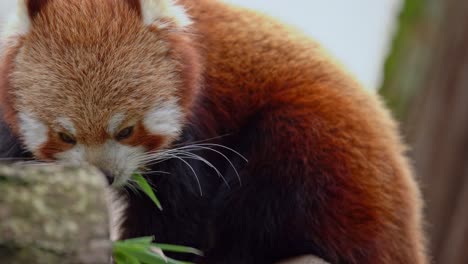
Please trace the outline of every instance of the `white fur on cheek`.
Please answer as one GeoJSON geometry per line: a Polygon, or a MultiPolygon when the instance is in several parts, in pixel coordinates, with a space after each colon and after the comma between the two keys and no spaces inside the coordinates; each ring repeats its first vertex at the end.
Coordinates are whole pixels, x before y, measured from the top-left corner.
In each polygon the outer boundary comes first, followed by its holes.
{"type": "Polygon", "coordinates": [[[55,154],[55,158],[56,158],[61,161],[65,161],[65,162],[78,165],[85,161],[85,148],[82,144],[77,144],[77,145],[70,149],[66,151],[59,153],[55,154]]]}
{"type": "Polygon", "coordinates": [[[36,118],[32,114],[23,112],[19,114],[19,127],[23,142],[30,151],[34,152],[38,150],[43,144],[47,142],[48,138],[48,127],[42,122],[36,118]]]}
{"type": "Polygon", "coordinates": [[[144,120],[144,124],[146,128],[151,134],[160,135],[165,135],[175,137],[181,132],[183,119],[183,115],[180,107],[175,100],[168,100],[159,103],[145,115],[144,120]]]}
{"type": "Polygon", "coordinates": [[[186,13],[183,7],[175,4],[172,0],[140,0],[141,8],[144,22],[146,25],[150,25],[154,24],[158,20],[168,19],[174,21],[178,27],[182,28],[188,26],[192,23],[190,19],[186,13]]]}

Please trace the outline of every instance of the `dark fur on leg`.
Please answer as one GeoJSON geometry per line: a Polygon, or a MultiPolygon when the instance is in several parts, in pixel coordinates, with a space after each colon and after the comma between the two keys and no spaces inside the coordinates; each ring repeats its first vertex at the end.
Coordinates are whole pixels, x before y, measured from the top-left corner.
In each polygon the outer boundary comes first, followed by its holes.
{"type": "MultiPolygon", "coordinates": [[[[188,161],[198,175],[203,191],[203,197],[198,191],[198,187],[193,174],[184,163],[176,159],[170,160],[152,168],[154,170],[170,172],[170,174],[154,174],[146,176],[154,186],[164,208],[161,212],[143,195],[128,190],[128,207],[125,213],[126,219],[123,224],[122,234],[123,238],[154,235],[157,242],[179,244],[196,247],[205,252],[206,256],[195,260],[181,255],[170,255],[181,259],[193,261],[197,263],[272,263],[286,258],[309,253],[317,254],[321,252],[301,229],[290,225],[292,218],[300,222],[304,213],[301,206],[294,206],[302,203],[307,191],[298,183],[286,187],[282,181],[273,181],[268,173],[277,173],[276,164],[268,163],[262,165],[257,163],[248,164],[238,155],[221,149],[241,175],[242,185],[240,185],[237,175],[228,162],[217,154],[209,151],[200,151],[196,153],[208,160],[219,169],[228,182],[229,186],[214,173],[212,169],[198,161],[188,161]]],[[[257,120],[252,120],[252,125],[248,125],[242,132],[212,142],[235,149],[248,159],[252,157],[254,143],[259,140],[258,136],[263,134],[256,125],[257,120]]],[[[188,144],[196,138],[187,130],[184,134],[184,139],[179,144],[188,144]]]]}

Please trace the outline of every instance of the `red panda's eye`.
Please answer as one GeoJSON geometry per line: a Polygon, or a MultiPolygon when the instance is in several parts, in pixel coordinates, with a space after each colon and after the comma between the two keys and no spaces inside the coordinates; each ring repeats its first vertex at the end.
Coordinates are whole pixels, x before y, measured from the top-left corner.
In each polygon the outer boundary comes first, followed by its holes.
{"type": "Polygon", "coordinates": [[[123,140],[128,138],[132,135],[134,127],[132,126],[133,127],[128,127],[120,131],[116,136],[116,138],[118,141],[123,140]]]}
{"type": "Polygon", "coordinates": [[[71,136],[65,133],[59,132],[61,133],[58,133],[59,136],[62,141],[68,144],[76,145],[74,144],[76,144],[76,140],[71,136]]]}

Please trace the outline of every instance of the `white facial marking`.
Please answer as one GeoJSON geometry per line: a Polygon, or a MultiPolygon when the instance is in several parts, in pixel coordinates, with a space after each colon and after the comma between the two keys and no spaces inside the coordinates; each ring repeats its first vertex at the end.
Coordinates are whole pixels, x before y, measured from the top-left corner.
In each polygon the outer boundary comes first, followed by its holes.
{"type": "Polygon", "coordinates": [[[140,0],[140,2],[144,23],[147,25],[153,25],[157,21],[165,19],[169,19],[175,22],[178,27],[182,28],[190,25],[191,21],[187,14],[182,6],[177,5],[171,0],[140,0]]]}
{"type": "Polygon", "coordinates": [[[60,160],[69,163],[76,164],[87,163],[108,171],[115,177],[114,185],[118,186],[123,185],[140,166],[141,166],[139,158],[144,154],[146,148],[129,146],[121,144],[113,140],[109,140],[105,143],[98,146],[86,146],[78,144],[71,149],[61,153],[56,154],[55,157],[60,160]]]}
{"type": "Polygon", "coordinates": [[[79,165],[83,163],[87,162],[85,158],[85,146],[80,144],[77,144],[72,148],[66,151],[55,154],[56,158],[62,161],[66,161],[68,163],[76,165],[79,165]]]}
{"type": "Polygon", "coordinates": [[[70,133],[74,135],[76,135],[76,128],[75,128],[73,123],[69,118],[65,117],[61,117],[57,119],[57,123],[58,123],[65,129],[70,133]]]}
{"type": "Polygon", "coordinates": [[[151,134],[172,136],[175,137],[181,132],[183,119],[183,115],[179,105],[177,104],[176,100],[168,100],[156,104],[156,106],[147,113],[144,118],[144,125],[151,134]]]}
{"type": "Polygon", "coordinates": [[[125,119],[125,115],[123,113],[119,113],[115,115],[110,119],[107,129],[107,132],[111,135],[112,135],[118,132],[117,130],[125,119]]]}
{"type": "Polygon", "coordinates": [[[30,151],[34,152],[38,150],[46,141],[47,143],[48,135],[48,127],[42,122],[39,119],[35,118],[33,114],[24,112],[20,112],[19,115],[19,127],[23,142],[30,151]]]}
{"type": "Polygon", "coordinates": [[[27,8],[26,1],[28,0],[17,0],[16,12],[10,15],[2,31],[1,38],[6,43],[0,43],[4,46],[10,46],[15,44],[19,36],[23,35],[29,32],[30,27],[31,23],[27,8]]]}

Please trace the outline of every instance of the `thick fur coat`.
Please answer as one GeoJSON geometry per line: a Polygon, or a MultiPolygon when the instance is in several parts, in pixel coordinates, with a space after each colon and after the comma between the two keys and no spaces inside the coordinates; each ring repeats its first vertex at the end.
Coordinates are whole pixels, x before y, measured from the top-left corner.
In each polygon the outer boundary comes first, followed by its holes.
{"type": "Polygon", "coordinates": [[[376,96],[363,90],[358,83],[327,57],[317,44],[299,32],[260,14],[213,0],[180,1],[176,4],[168,0],[41,0],[29,0],[19,7],[17,20],[3,38],[6,44],[0,66],[0,101],[3,114],[1,153],[2,158],[32,157],[42,160],[77,160],[91,163],[113,173],[120,173],[128,168],[116,170],[104,156],[116,153],[119,163],[137,163],[131,154],[143,152],[181,149],[196,154],[210,163],[203,162],[185,153],[182,159],[174,158],[147,165],[151,170],[146,175],[155,187],[165,210],[159,212],[149,199],[128,189],[120,194],[124,204],[118,238],[154,235],[158,242],[182,244],[199,248],[206,253],[197,263],[269,263],[304,254],[314,254],[332,263],[426,264],[421,223],[421,200],[395,123],[376,96]],[[118,141],[112,133],[130,125],[134,134],[118,141]],[[57,131],[69,133],[68,141],[57,131]]]}

